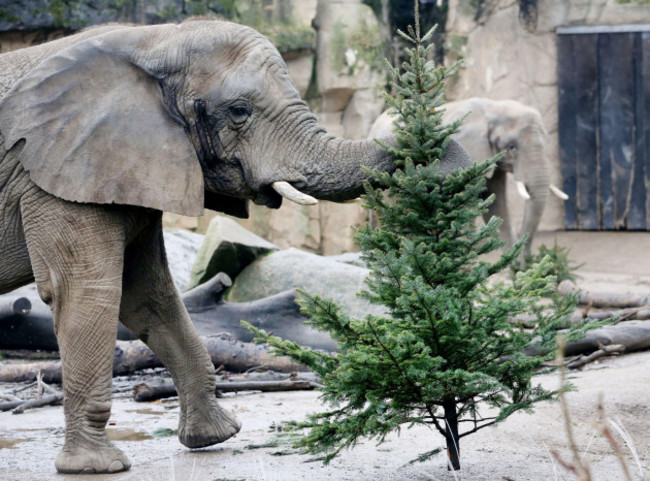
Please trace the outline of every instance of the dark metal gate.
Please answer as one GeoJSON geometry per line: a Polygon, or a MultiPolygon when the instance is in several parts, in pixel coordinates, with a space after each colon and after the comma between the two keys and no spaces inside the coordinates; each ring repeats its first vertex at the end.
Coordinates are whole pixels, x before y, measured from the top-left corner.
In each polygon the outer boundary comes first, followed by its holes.
{"type": "Polygon", "coordinates": [[[565,203],[565,227],[569,229],[592,230],[650,230],[650,24],[606,27],[570,27],[558,29],[558,91],[560,163],[564,190],[571,198],[565,203]]]}

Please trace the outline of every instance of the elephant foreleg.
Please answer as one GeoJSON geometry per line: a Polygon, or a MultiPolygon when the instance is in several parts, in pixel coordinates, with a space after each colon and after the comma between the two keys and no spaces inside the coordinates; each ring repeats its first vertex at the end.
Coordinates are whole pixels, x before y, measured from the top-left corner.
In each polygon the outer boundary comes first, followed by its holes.
{"type": "Polygon", "coordinates": [[[179,427],[179,439],[185,445],[192,448],[207,446],[224,441],[240,431],[240,423],[219,405],[214,394],[216,378],[214,368],[207,352],[200,340],[170,275],[165,256],[160,215],[156,214],[154,227],[143,230],[139,236],[130,243],[126,250],[123,280],[123,294],[119,319],[153,350],[171,373],[179,394],[181,413],[179,427]]]}
{"type": "Polygon", "coordinates": [[[66,435],[63,449],[56,459],[56,469],[63,473],[101,473],[123,471],[130,467],[129,459],[106,437],[105,426],[110,416],[113,354],[116,338],[122,282],[124,238],[124,225],[119,215],[95,206],[65,202],[42,193],[25,198],[21,205],[27,246],[40,296],[51,307],[62,363],[66,435]]]}

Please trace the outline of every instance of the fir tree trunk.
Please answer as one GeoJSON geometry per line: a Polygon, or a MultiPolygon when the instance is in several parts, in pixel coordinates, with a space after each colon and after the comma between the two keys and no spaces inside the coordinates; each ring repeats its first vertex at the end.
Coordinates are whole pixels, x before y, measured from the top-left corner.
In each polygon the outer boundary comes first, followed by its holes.
{"type": "Polygon", "coordinates": [[[459,436],[458,433],[458,419],[455,400],[452,398],[443,402],[444,414],[446,426],[446,436],[445,434],[449,462],[448,466],[450,470],[460,470],[459,436]]]}

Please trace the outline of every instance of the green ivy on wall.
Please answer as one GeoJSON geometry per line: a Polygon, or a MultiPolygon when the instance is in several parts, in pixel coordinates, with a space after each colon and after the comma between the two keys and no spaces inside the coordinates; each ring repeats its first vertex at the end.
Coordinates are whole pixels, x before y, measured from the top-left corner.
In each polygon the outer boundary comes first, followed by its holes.
{"type": "Polygon", "coordinates": [[[9,7],[0,8],[0,22],[4,22],[17,24],[17,28],[31,28],[26,23],[30,17],[38,19],[36,28],[47,28],[48,14],[53,28],[61,28],[74,31],[99,23],[114,21],[144,21],[135,14],[146,15],[146,23],[158,23],[180,21],[193,16],[204,16],[216,18],[222,18],[253,27],[268,37],[282,53],[314,48],[315,33],[309,24],[300,24],[292,18],[290,0],[277,0],[270,10],[268,0],[170,0],[166,1],[152,0],[42,0],[29,2],[18,1],[9,7]]]}
{"type": "Polygon", "coordinates": [[[384,65],[383,41],[377,25],[370,25],[363,19],[351,28],[342,19],[335,23],[331,42],[332,56],[332,66],[336,71],[347,70],[348,75],[352,75],[357,67],[367,64],[370,68],[383,71],[384,65]]]}

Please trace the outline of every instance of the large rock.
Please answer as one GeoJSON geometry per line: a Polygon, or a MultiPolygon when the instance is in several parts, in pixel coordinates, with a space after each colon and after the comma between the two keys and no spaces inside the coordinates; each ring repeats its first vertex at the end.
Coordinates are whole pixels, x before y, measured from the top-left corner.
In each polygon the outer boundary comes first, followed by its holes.
{"type": "Polygon", "coordinates": [[[228,294],[228,300],[232,302],[245,302],[267,297],[290,289],[299,288],[316,295],[334,299],[349,315],[360,318],[370,313],[381,314],[382,309],[358,298],[357,293],[365,287],[364,281],[369,273],[368,269],[334,261],[324,257],[291,248],[283,251],[279,251],[257,260],[240,273],[228,294]]]}
{"type": "Polygon", "coordinates": [[[216,216],[210,223],[202,244],[199,250],[191,270],[191,277],[188,288],[194,287],[210,279],[220,272],[224,272],[233,279],[237,277],[241,271],[257,258],[279,249],[269,242],[245,229],[235,221],[223,216],[216,216]]]}
{"type": "Polygon", "coordinates": [[[188,288],[192,266],[203,240],[204,236],[200,234],[182,230],[170,231],[165,230],[163,233],[167,258],[170,271],[176,286],[181,292],[188,288]]]}

